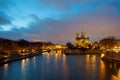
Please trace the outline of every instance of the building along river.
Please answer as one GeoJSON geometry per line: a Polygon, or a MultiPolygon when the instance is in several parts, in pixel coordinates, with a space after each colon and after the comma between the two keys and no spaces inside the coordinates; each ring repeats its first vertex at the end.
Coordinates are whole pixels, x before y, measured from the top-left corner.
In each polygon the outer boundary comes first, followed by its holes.
{"type": "Polygon", "coordinates": [[[120,66],[116,64],[105,62],[102,61],[101,58],[104,55],[102,54],[97,55],[93,54],[79,55],[67,55],[67,56],[58,52],[59,53],[55,53],[51,52],[53,53],[44,53],[43,55],[34,57],[32,58],[23,59],[18,61],[16,61],[0,66],[0,80],[120,80],[120,66]]]}

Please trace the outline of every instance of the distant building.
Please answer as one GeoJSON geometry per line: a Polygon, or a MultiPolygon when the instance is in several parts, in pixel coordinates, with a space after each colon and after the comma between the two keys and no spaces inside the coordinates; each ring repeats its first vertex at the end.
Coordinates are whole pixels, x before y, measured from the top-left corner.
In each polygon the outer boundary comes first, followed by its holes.
{"type": "Polygon", "coordinates": [[[112,50],[115,52],[120,52],[120,40],[116,40],[116,44],[113,48],[112,50]]]}
{"type": "Polygon", "coordinates": [[[120,48],[120,39],[118,40],[116,40],[116,46],[120,48]]]}
{"type": "Polygon", "coordinates": [[[120,40],[118,39],[106,38],[100,41],[100,46],[102,50],[109,51],[120,52],[120,40]]]}
{"type": "Polygon", "coordinates": [[[118,40],[114,40],[115,43],[112,48],[111,46],[109,49],[105,46],[101,46],[104,47],[107,52],[106,51],[106,55],[101,59],[111,62],[114,62],[119,63],[120,62],[120,39],[118,40]]]}
{"type": "Polygon", "coordinates": [[[67,47],[65,45],[57,44],[55,44],[55,49],[65,49],[67,47]]]}
{"type": "Polygon", "coordinates": [[[78,33],[76,33],[76,40],[74,44],[74,47],[81,48],[89,48],[90,42],[89,37],[87,37],[86,33],[83,33],[82,31],[81,35],[78,33]]]}

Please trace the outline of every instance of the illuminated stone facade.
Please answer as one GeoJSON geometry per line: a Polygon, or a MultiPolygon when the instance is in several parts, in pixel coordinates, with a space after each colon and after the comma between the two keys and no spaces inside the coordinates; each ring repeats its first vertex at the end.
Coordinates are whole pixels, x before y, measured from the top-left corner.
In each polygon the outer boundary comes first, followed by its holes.
{"type": "Polygon", "coordinates": [[[87,34],[82,32],[81,35],[78,33],[76,33],[76,40],[74,44],[74,47],[81,48],[89,48],[90,42],[89,37],[88,37],[85,35],[87,34]]]}

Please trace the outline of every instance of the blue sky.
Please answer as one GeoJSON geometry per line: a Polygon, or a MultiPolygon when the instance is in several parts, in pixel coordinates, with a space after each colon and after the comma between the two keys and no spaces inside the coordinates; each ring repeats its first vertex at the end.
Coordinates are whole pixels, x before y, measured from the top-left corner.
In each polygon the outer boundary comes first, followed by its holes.
{"type": "Polygon", "coordinates": [[[75,38],[75,33],[81,33],[83,27],[84,32],[90,37],[91,42],[98,41],[102,39],[103,38],[110,36],[115,36],[116,38],[120,38],[120,12],[120,1],[118,0],[0,0],[0,37],[5,38],[16,40],[20,39],[33,40],[51,41],[57,43],[59,43],[74,42],[75,38]]]}

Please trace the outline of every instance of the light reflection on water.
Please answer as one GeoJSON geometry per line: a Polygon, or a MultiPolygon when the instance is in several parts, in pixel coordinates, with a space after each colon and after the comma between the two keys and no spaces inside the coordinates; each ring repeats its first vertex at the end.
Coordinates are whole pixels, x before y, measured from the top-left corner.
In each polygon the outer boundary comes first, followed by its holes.
{"type": "Polygon", "coordinates": [[[4,68],[6,72],[8,68],[8,66],[7,62],[5,65],[4,63],[4,68]]]}
{"type": "Polygon", "coordinates": [[[8,68],[8,64],[6,64],[8,63],[4,64],[4,75],[7,75],[8,68]]]}
{"type": "Polygon", "coordinates": [[[2,66],[0,66],[0,80],[120,80],[120,66],[116,64],[105,62],[101,60],[101,57],[105,56],[103,55],[105,54],[97,55],[93,55],[95,54],[89,55],[91,54],[83,55],[69,55],[61,54],[61,51],[56,51],[58,52],[47,53],[47,52],[42,55],[43,56],[38,56],[31,58],[24,59],[19,61],[11,62],[13,63],[6,64],[2,66]]]}
{"type": "Polygon", "coordinates": [[[22,66],[22,70],[23,72],[26,64],[24,63],[26,63],[24,58],[22,61],[21,68],[22,66]]]}
{"type": "Polygon", "coordinates": [[[120,80],[120,70],[119,68],[118,74],[119,75],[117,75],[119,80],[120,80]]]}
{"type": "Polygon", "coordinates": [[[62,62],[63,60],[62,64],[62,68],[63,72],[64,80],[68,80],[68,74],[69,76],[68,67],[66,61],[66,55],[64,53],[62,56],[62,62]]]}

